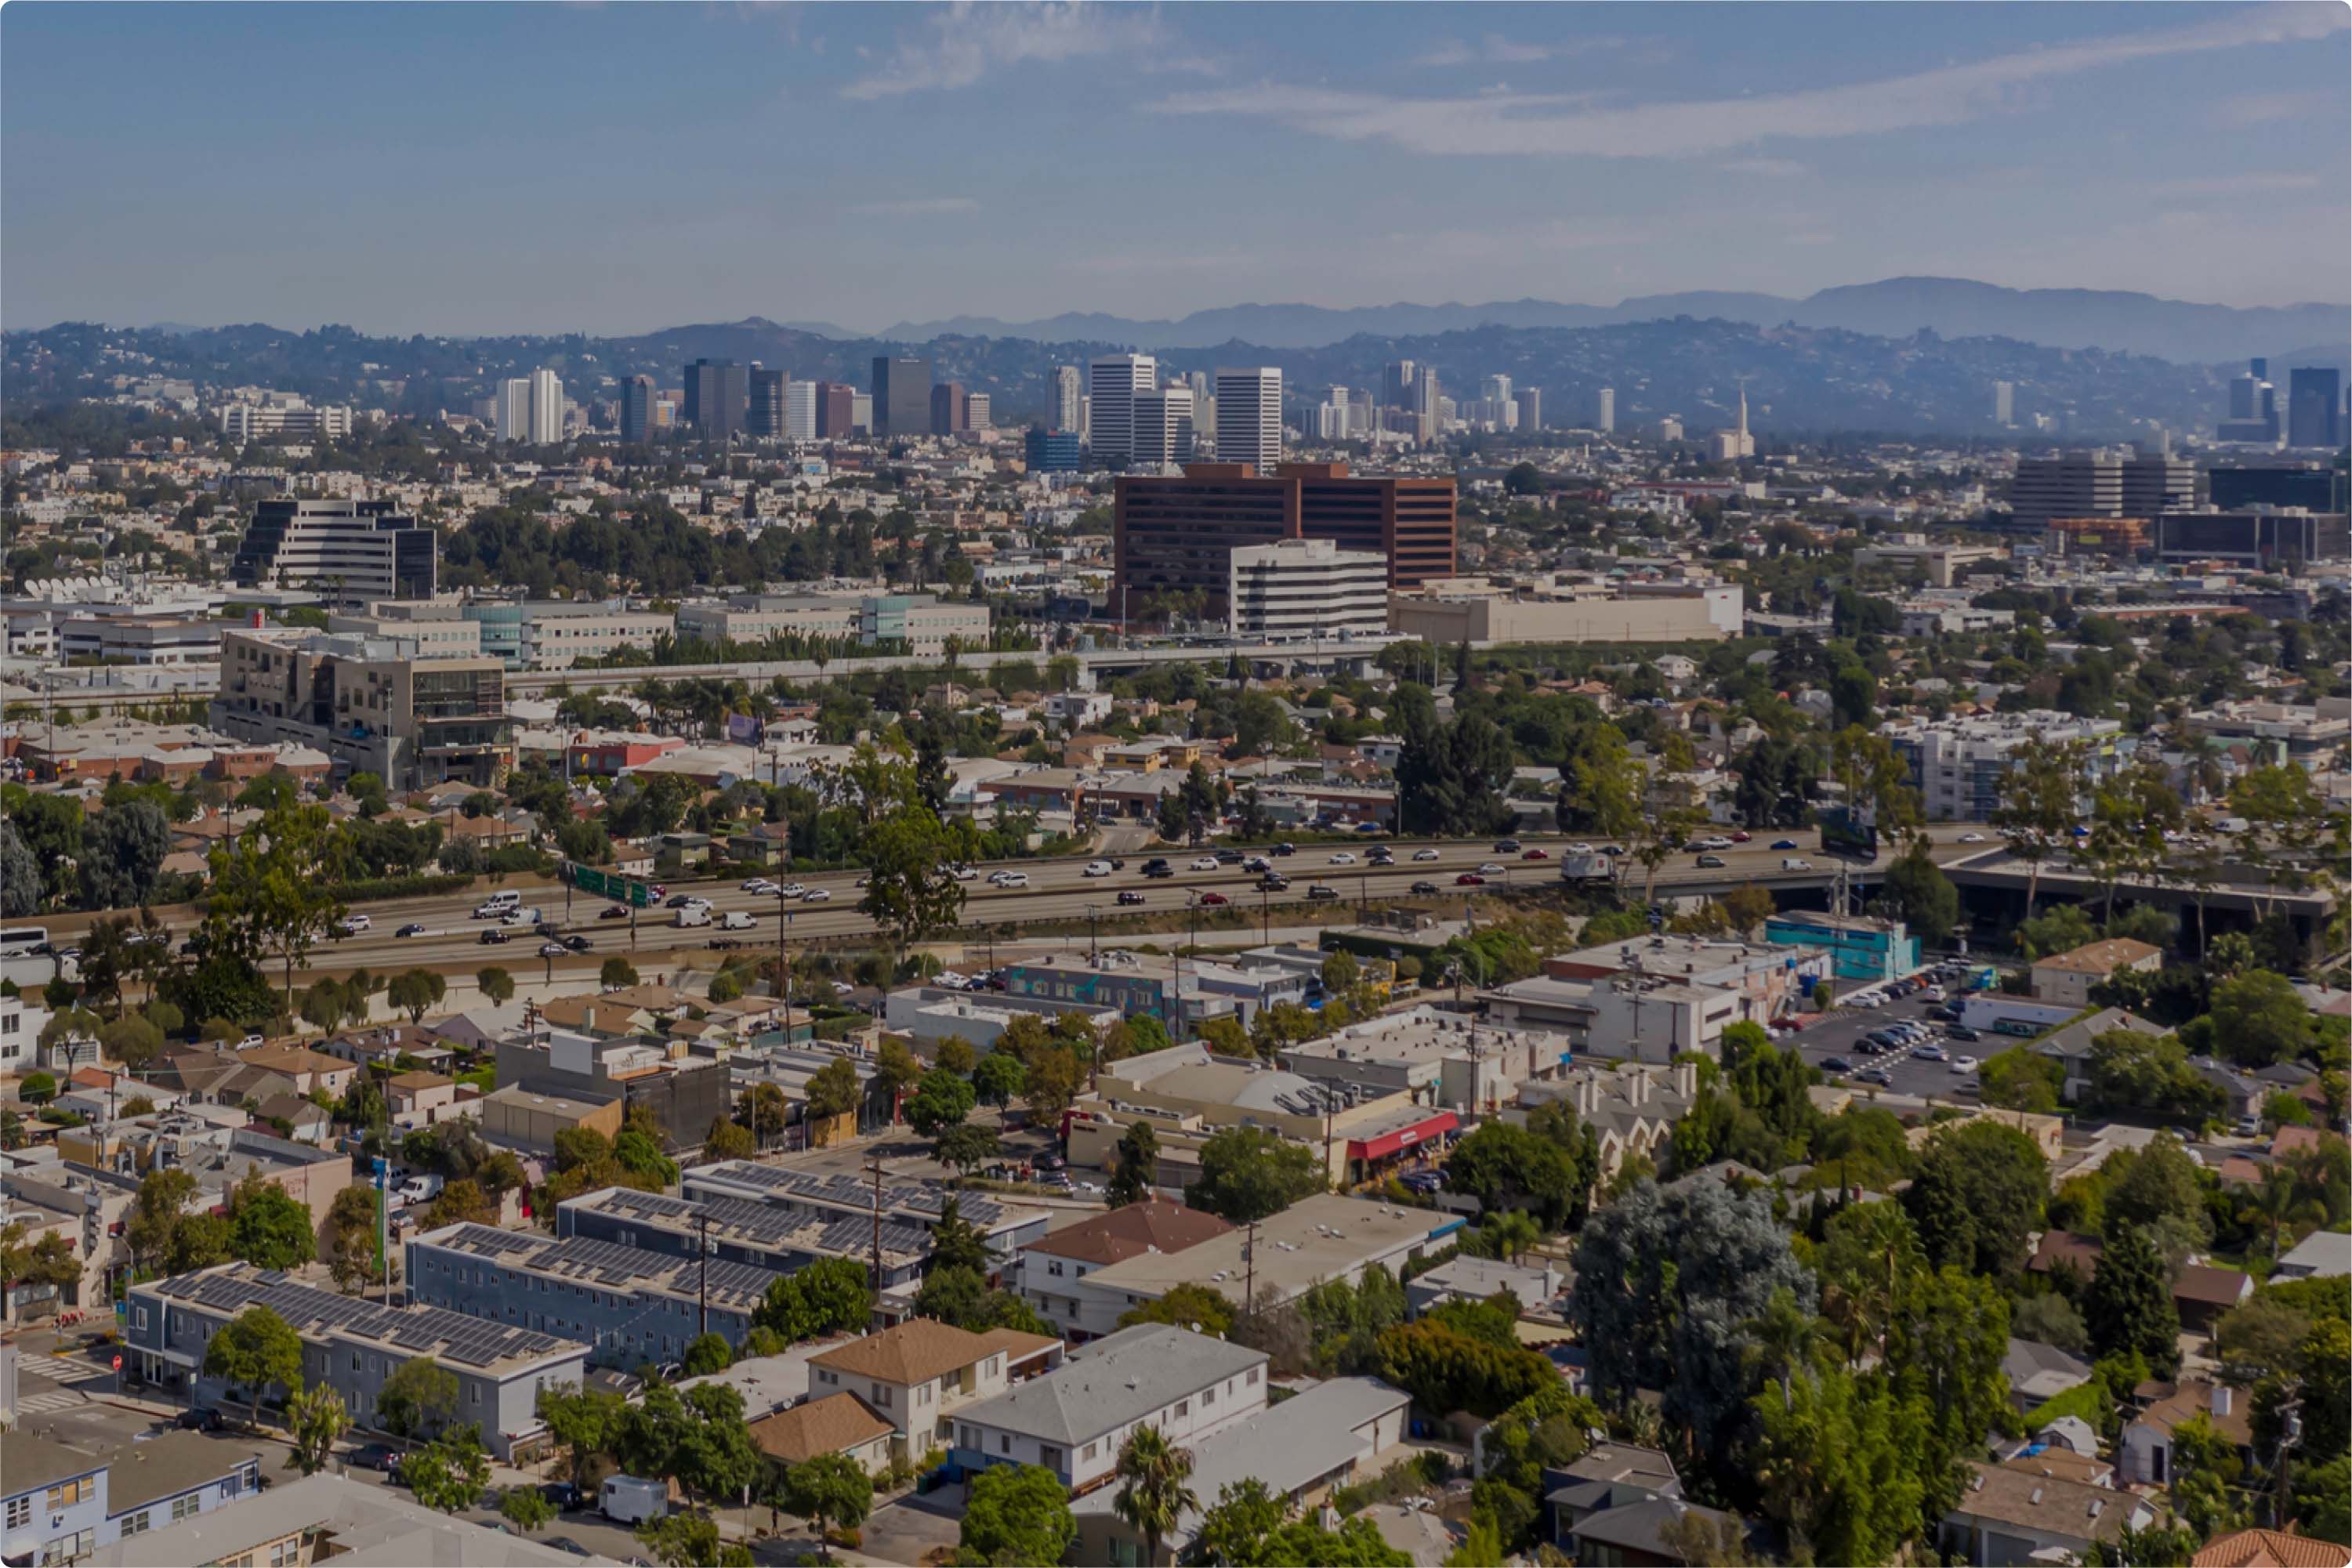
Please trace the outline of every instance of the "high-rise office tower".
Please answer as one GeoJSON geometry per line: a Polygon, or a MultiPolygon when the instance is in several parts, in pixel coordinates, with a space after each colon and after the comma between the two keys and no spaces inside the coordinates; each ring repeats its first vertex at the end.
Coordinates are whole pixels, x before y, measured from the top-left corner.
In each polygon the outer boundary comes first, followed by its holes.
{"type": "Polygon", "coordinates": [[[788,381],[784,388],[784,435],[788,440],[805,441],[815,439],[817,433],[817,400],[818,383],[806,381],[788,381]]]}
{"type": "Polygon", "coordinates": [[[1083,418],[1082,401],[1085,394],[1083,377],[1078,366],[1066,365],[1056,367],[1054,373],[1050,431],[1075,433],[1080,432],[1083,418]]]}
{"type": "Polygon", "coordinates": [[[846,383],[821,382],[815,386],[816,434],[819,439],[844,440],[849,438],[855,429],[854,415],[855,389],[846,383]]]}
{"type": "Polygon", "coordinates": [[[526,442],[530,437],[530,381],[526,378],[514,378],[501,382],[494,401],[494,423],[496,438],[501,442],[526,442]]]}
{"type": "Polygon", "coordinates": [[[1141,468],[1187,461],[1193,454],[1195,426],[1192,392],[1189,387],[1166,387],[1136,392],[1131,401],[1132,437],[1129,467],[1141,468]]]}
{"type": "Polygon", "coordinates": [[[2301,447],[2334,447],[2340,444],[2341,377],[2336,368],[2306,367],[2291,369],[2288,413],[2288,441],[2291,445],[2301,447]]]}
{"type": "Polygon", "coordinates": [[[920,435],[929,430],[932,392],[932,363],[924,358],[877,356],[872,362],[873,435],[884,438],[901,438],[920,435]]]}
{"type": "Polygon", "coordinates": [[[652,427],[655,388],[652,377],[640,374],[624,379],[620,385],[619,406],[620,438],[625,444],[636,444],[648,440],[652,427]]]}
{"type": "Polygon", "coordinates": [[[565,401],[561,380],[552,370],[542,368],[533,371],[529,379],[530,403],[530,407],[529,439],[531,444],[541,446],[560,444],[563,438],[565,401]]]}
{"type": "Polygon", "coordinates": [[[976,432],[992,429],[992,401],[991,393],[971,392],[963,400],[966,429],[976,432]]]}
{"type": "Polygon", "coordinates": [[[2229,417],[2240,421],[2251,420],[2258,417],[2259,390],[2263,383],[2261,375],[2251,371],[2233,379],[2231,382],[2229,417]]]}
{"type": "Polygon", "coordinates": [[[1255,465],[1260,472],[1269,472],[1281,459],[1283,447],[1282,373],[1278,367],[1219,368],[1216,373],[1217,413],[1216,417],[1217,456],[1221,463],[1246,463],[1255,465]]]}
{"type": "Polygon", "coordinates": [[[874,401],[870,393],[859,393],[853,391],[851,402],[851,428],[870,437],[874,434],[874,401]]]}
{"type": "Polygon", "coordinates": [[[1418,385],[1415,362],[1410,360],[1388,362],[1384,368],[1382,386],[1382,400],[1387,406],[1409,409],[1416,406],[1418,385]]]}
{"type": "Polygon", "coordinates": [[[2014,383],[2005,380],[1998,380],[1993,382],[1992,418],[1997,425],[2006,427],[2014,423],[2014,383]]]}
{"type": "Polygon", "coordinates": [[[1444,402],[1436,371],[1431,367],[1423,367],[1418,372],[1417,390],[1412,406],[1419,415],[1416,439],[1424,444],[1437,439],[1444,423],[1444,402]]]}
{"type": "Polygon", "coordinates": [[[1089,368],[1090,444],[1095,461],[1107,465],[1126,461],[1133,455],[1133,401],[1138,394],[1153,391],[1157,385],[1157,364],[1154,356],[1132,353],[1106,356],[1093,361],[1089,368]]]}
{"type": "Polygon", "coordinates": [[[694,361],[685,368],[685,421],[703,438],[722,440],[745,430],[749,401],[749,382],[746,368],[730,361],[704,360],[694,361]]]}
{"type": "Polygon", "coordinates": [[[1602,387],[1597,393],[1595,428],[1602,434],[1613,434],[1615,423],[1615,396],[1613,388],[1602,387]]]}
{"type": "Polygon", "coordinates": [[[789,373],[782,370],[770,370],[755,364],[748,371],[745,428],[748,434],[756,437],[776,438],[784,435],[784,404],[789,373]]]}
{"type": "Polygon", "coordinates": [[[968,429],[967,393],[961,383],[953,382],[933,383],[929,392],[929,430],[935,436],[952,436],[968,429]]]}
{"type": "Polygon", "coordinates": [[[1516,399],[1519,411],[1518,428],[1523,431],[1533,431],[1542,428],[1542,393],[1539,388],[1523,387],[1518,388],[1516,399]]]}
{"type": "Polygon", "coordinates": [[[1076,473],[1083,466],[1079,438],[1074,431],[1046,431],[1034,428],[1025,433],[1024,444],[1027,469],[1032,473],[1076,473]]]}
{"type": "Polygon", "coordinates": [[[1512,378],[1507,375],[1489,375],[1484,379],[1481,397],[1489,403],[1497,405],[1512,401],[1512,378]]]}

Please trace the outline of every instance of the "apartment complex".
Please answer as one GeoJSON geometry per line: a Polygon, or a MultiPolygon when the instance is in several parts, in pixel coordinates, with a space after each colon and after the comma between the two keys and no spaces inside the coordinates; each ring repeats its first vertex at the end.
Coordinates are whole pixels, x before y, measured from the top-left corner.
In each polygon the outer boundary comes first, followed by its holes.
{"type": "Polygon", "coordinates": [[[1346,463],[1285,463],[1264,474],[1250,464],[1187,464],[1181,476],[1122,476],[1115,483],[1116,591],[1138,606],[1151,599],[1197,599],[1202,612],[1222,618],[1230,612],[1231,552],[1237,549],[1299,538],[1325,540],[1349,551],[1378,554],[1386,563],[1389,588],[1409,588],[1453,574],[1455,550],[1455,485],[1451,477],[1352,476],[1346,463]]]}
{"type": "MultiPolygon", "coordinates": [[[[357,1425],[373,1428],[377,1419],[374,1400],[388,1377],[412,1358],[430,1357],[458,1383],[453,1422],[480,1424],[484,1445],[504,1459],[517,1440],[541,1430],[535,1402],[541,1389],[581,1383],[588,1347],[576,1340],[522,1324],[519,1307],[467,1316],[429,1304],[398,1308],[294,1282],[281,1273],[233,1263],[129,1288],[125,1343],[140,1375],[149,1384],[184,1391],[209,1402],[227,1397],[226,1383],[201,1371],[208,1342],[231,1318],[255,1306],[268,1306],[301,1338],[304,1382],[335,1387],[357,1425]]],[[[531,1239],[491,1231],[516,1242],[531,1239]]]]}
{"type": "Polygon", "coordinates": [[[510,768],[514,758],[500,662],[490,657],[424,657],[415,641],[278,629],[232,631],[223,637],[220,694],[212,704],[213,726],[244,740],[306,745],[331,757],[340,771],[373,771],[395,789],[453,780],[490,784],[510,768]]]}
{"type": "Polygon", "coordinates": [[[1284,641],[1377,635],[1387,632],[1387,562],[1376,552],[1343,550],[1329,540],[1299,538],[1238,548],[1231,551],[1228,597],[1230,633],[1239,641],[1284,641]]]}
{"type": "Polygon", "coordinates": [[[327,498],[262,500],[241,541],[230,570],[231,578],[241,586],[310,589],[338,603],[356,606],[373,600],[431,600],[436,589],[437,539],[433,528],[394,510],[394,502],[327,498]]]}
{"type": "Polygon", "coordinates": [[[2085,787],[2103,769],[2097,758],[2110,752],[2123,727],[2117,720],[2079,717],[2050,710],[2029,711],[1933,720],[1898,720],[1885,727],[1883,734],[1909,768],[1911,786],[1919,791],[1926,816],[1930,821],[1988,821],[1999,804],[2001,783],[2019,748],[2036,738],[2053,744],[2086,742],[2094,757],[2085,775],[2085,787]]]}

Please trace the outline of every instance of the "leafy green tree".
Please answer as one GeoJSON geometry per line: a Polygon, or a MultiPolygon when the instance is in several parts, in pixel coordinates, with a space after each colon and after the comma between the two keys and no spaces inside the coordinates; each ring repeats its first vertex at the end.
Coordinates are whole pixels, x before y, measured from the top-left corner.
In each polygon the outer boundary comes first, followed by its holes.
{"type": "Polygon", "coordinates": [[[716,1522],[706,1513],[688,1510],[646,1521],[637,1526],[635,1535],[656,1561],[672,1568],[749,1568],[754,1560],[748,1546],[721,1541],[716,1522]]]}
{"type": "Polygon", "coordinates": [[[971,1077],[978,1062],[978,1055],[972,1044],[960,1036],[951,1035],[940,1040],[935,1049],[934,1064],[939,1070],[967,1078],[971,1077]]]}
{"type": "Polygon", "coordinates": [[[293,1011],[292,974],[343,917],[333,826],[325,806],[287,805],[269,810],[241,835],[210,852],[210,888],[202,940],[205,952],[251,963],[266,955],[282,964],[284,1009],[293,1011]]]}
{"type": "Polygon", "coordinates": [[[950,1073],[936,1072],[926,1074],[905,1111],[907,1121],[919,1135],[936,1139],[949,1129],[959,1126],[974,1108],[978,1098],[971,1083],[950,1073]]]}
{"type": "Polygon", "coordinates": [[[638,971],[625,958],[614,955],[603,960],[599,972],[599,985],[602,989],[614,990],[634,987],[639,983],[638,971]]]}
{"type": "Polygon", "coordinates": [[[1986,1119],[1939,1129],[1928,1141],[1903,1201],[1930,1261],[1939,1267],[1948,1262],[1972,1272],[2008,1276],[2024,1264],[2027,1236],[2041,1228],[2048,1196],[2047,1162],[2030,1138],[2015,1129],[1986,1119]]]}
{"type": "Polygon", "coordinates": [[[457,1378],[430,1356],[420,1356],[402,1364],[384,1382],[375,1398],[378,1425],[406,1444],[438,1429],[456,1411],[459,1389],[457,1378]]]}
{"type": "Polygon", "coordinates": [[[942,822],[928,807],[901,802],[890,814],[869,826],[860,841],[860,858],[867,868],[869,880],[859,907],[903,949],[930,934],[953,927],[961,915],[966,894],[953,873],[966,848],[960,835],[942,822]]]}
{"type": "Polygon", "coordinates": [[[409,1453],[401,1460],[400,1478],[422,1506],[440,1512],[457,1513],[473,1508],[488,1488],[490,1475],[489,1458],[480,1443],[478,1424],[469,1424],[446,1431],[425,1448],[409,1453]]]}
{"type": "Polygon", "coordinates": [[[1188,1481],[1193,1467],[1190,1451],[1171,1444],[1156,1427],[1141,1427],[1130,1433],[1121,1447],[1115,1472],[1120,1483],[1112,1506],[1120,1520],[1145,1536],[1145,1562],[1157,1563],[1161,1542],[1199,1502],[1188,1481]]]}
{"type": "Polygon", "coordinates": [[[2158,1375],[2169,1376],[2179,1364],[2179,1322],[2165,1262],[2142,1227],[2112,1227],[2084,1299],[2084,1313],[2093,1346],[2101,1356],[2139,1354],[2158,1375]]]}
{"type": "Polygon", "coordinates": [[[206,1347],[203,1369],[205,1374],[244,1389],[249,1397],[253,1425],[258,1426],[261,1402],[271,1386],[282,1388],[289,1396],[301,1391],[303,1385],[300,1339],[285,1320],[268,1306],[254,1306],[230,1319],[213,1336],[206,1347]]]}
{"type": "Polygon", "coordinates": [[[293,1442],[288,1468],[299,1469],[305,1476],[316,1474],[331,1461],[334,1446],[351,1427],[350,1416],[340,1394],[331,1386],[321,1383],[318,1387],[291,1393],[286,1404],[287,1425],[293,1442]]]}
{"type": "Polygon", "coordinates": [[[1253,1477],[1223,1485],[1214,1502],[1202,1509],[1192,1546],[1204,1562],[1245,1565],[1264,1563],[1265,1541],[1284,1527],[1289,1513],[1287,1500],[1272,1493],[1262,1479],[1253,1477]]]}
{"type": "Polygon", "coordinates": [[[1025,1074],[1023,1062],[1018,1057],[1003,1051],[993,1051],[979,1060],[972,1071],[971,1082],[979,1101],[1001,1107],[1023,1094],[1025,1087],[1025,1074]]]}
{"type": "Polygon", "coordinates": [[[1989,1056],[1979,1066],[1979,1082],[1982,1102],[1989,1106],[2041,1113],[2054,1113],[2060,1107],[2064,1078],[2063,1064],[2035,1051],[2029,1045],[2020,1044],[1989,1056]]]}
{"type": "Polygon", "coordinates": [[[706,1158],[712,1160],[749,1159],[758,1153],[757,1141],[749,1130],[724,1116],[716,1117],[706,1137],[703,1152],[706,1158]]]}
{"type": "Polygon", "coordinates": [[[1303,1197],[1325,1190],[1328,1176],[1318,1152],[1265,1128],[1239,1125],[1221,1129],[1202,1144],[1200,1161],[1201,1179],[1187,1188],[1187,1204],[1240,1225],[1272,1217],[1303,1197]]]}
{"type": "Polygon", "coordinates": [[[2309,1047],[2313,1038],[2308,1010],[2285,977],[2267,969],[2255,969],[2217,983],[2210,989],[2209,1020],[2205,1028],[2218,1051],[2242,1065],[2259,1067],[2294,1060],[2309,1047]]]}
{"type": "Polygon", "coordinates": [[[982,1470],[969,1482],[956,1562],[972,1567],[1059,1563],[1074,1540],[1076,1528],[1066,1489],[1055,1472],[1030,1465],[998,1465],[982,1470]]]}
{"type": "Polygon", "coordinates": [[[436,972],[417,968],[394,977],[387,986],[387,998],[394,1008],[409,1014],[413,1024],[420,1023],[425,1013],[439,1004],[446,995],[446,980],[436,972]]]}
{"type": "Polygon", "coordinates": [[[1769,1513],[1787,1528],[1800,1554],[1818,1563],[1887,1563],[1920,1528],[1926,1492],[1916,1464],[1906,1451],[1909,1429],[1926,1416],[1923,1402],[1903,1402],[1874,1375],[1822,1368],[1795,1380],[1785,1400],[1778,1391],[1759,1396],[1752,1404],[1759,1430],[1754,1470],[1769,1513]]]}
{"type": "Polygon", "coordinates": [[[85,829],[83,852],[79,867],[81,906],[86,909],[117,909],[143,905],[154,898],[163,860],[170,853],[172,828],[165,811],[150,800],[139,800],[108,807],[85,829]]]}
{"type": "Polygon", "coordinates": [[[824,1258],[785,1278],[774,1281],[753,1314],[753,1323],[773,1331],[793,1344],[829,1334],[863,1330],[872,1314],[872,1295],[866,1263],[853,1259],[824,1258]]]}
{"type": "Polygon", "coordinates": [[[1940,946],[1947,943],[1958,923],[1960,915],[1958,890],[1933,859],[1927,839],[1915,838],[1907,850],[1887,869],[1884,900],[1891,915],[1901,920],[1927,945],[1940,946]]]}
{"type": "Polygon", "coordinates": [[[1120,1139],[1108,1185],[1108,1205],[1114,1208],[1147,1199],[1156,1180],[1159,1160],[1158,1136],[1150,1123],[1139,1120],[1132,1124],[1120,1139]]]}
{"type": "Polygon", "coordinates": [[[15,919],[37,914],[48,898],[42,862],[19,833],[14,821],[0,819],[0,914],[15,919]]]}
{"type": "Polygon", "coordinates": [[[995,1159],[1000,1152],[999,1135],[993,1128],[968,1123],[961,1123],[947,1127],[938,1134],[932,1158],[966,1175],[995,1159]]]}
{"type": "Polygon", "coordinates": [[[1213,1338],[1227,1338],[1234,1321],[1234,1305],[1213,1287],[1189,1282],[1176,1286],[1164,1295],[1130,1309],[1118,1319],[1118,1327],[1128,1327],[1144,1323],[1164,1323],[1192,1329],[1213,1338]]]}
{"type": "Polygon", "coordinates": [[[503,1519],[523,1535],[530,1536],[554,1521],[558,1511],[554,1503],[535,1485],[508,1487],[500,1496],[499,1513],[503,1519]]]}
{"type": "Polygon", "coordinates": [[[1444,1321],[1428,1317],[1390,1328],[1380,1334],[1377,1346],[1379,1375],[1410,1392],[1425,1409],[1447,1413],[1460,1411],[1490,1418],[1547,1386],[1559,1375],[1542,1355],[1515,1345],[1505,1347],[1458,1332],[1444,1321]]]}
{"type": "Polygon", "coordinates": [[[2079,816],[2083,782],[2081,748],[2071,743],[2053,743],[2032,737],[2014,751],[1999,784],[1999,802],[1990,820],[2011,856],[2028,866],[2027,915],[2033,915],[2042,867],[2059,858],[2071,843],[2071,831],[2079,816]]]}
{"type": "Polygon", "coordinates": [[[255,1170],[233,1190],[229,1208],[229,1245],[234,1255],[264,1270],[291,1270],[315,1258],[315,1232],[310,1209],[255,1170]]]}
{"type": "Polygon", "coordinates": [[[688,1343],[681,1360],[682,1375],[688,1377],[701,1376],[726,1370],[733,1362],[733,1352],[724,1337],[715,1333],[703,1333],[688,1343]]]}
{"type": "Polygon", "coordinates": [[[830,1562],[828,1533],[832,1525],[853,1530],[863,1524],[873,1506],[874,1483],[861,1466],[843,1454],[821,1454],[787,1469],[779,1498],[785,1511],[809,1521],[818,1540],[820,1559],[830,1562]]]}
{"type": "Polygon", "coordinates": [[[536,1399],[536,1412],[555,1442],[565,1449],[568,1479],[583,1491],[592,1483],[599,1460],[612,1458],[626,1402],[617,1394],[563,1385],[541,1388],[536,1399]]]}
{"type": "Polygon", "coordinates": [[[854,1066],[846,1057],[838,1058],[812,1075],[805,1089],[807,1113],[812,1122],[825,1123],[856,1112],[863,1101],[863,1089],[854,1066]]]}
{"type": "Polygon", "coordinates": [[[1444,1172],[1447,1189],[1476,1198],[1489,1214],[1506,1209],[1526,1211],[1546,1230],[1565,1227],[1579,1200],[1578,1172],[1559,1145],[1528,1129],[1489,1120],[1457,1144],[1444,1172]]]}

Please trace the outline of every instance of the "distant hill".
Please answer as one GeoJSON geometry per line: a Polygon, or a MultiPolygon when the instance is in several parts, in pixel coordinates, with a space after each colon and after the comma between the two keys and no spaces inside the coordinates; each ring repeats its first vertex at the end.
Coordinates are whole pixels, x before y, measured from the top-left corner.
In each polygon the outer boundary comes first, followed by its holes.
{"type": "Polygon", "coordinates": [[[1075,313],[1018,323],[982,316],[898,322],[880,336],[915,343],[946,336],[1028,339],[1042,341],[1099,340],[1152,350],[1205,348],[1233,341],[1290,349],[1322,348],[1356,337],[1426,336],[1487,327],[1569,328],[1618,325],[1688,316],[1770,326],[1790,322],[1901,339],[1926,329],[1944,337],[2000,337],[2053,348],[2098,348],[2192,363],[2215,363],[2280,352],[2286,345],[2352,341],[2352,307],[2315,304],[2244,308],[2168,300],[2140,293],[2059,289],[2018,290],[1965,279],[1907,277],[1829,288],[1801,299],[1754,293],[1704,291],[1632,298],[1611,308],[1528,299],[1475,304],[1397,304],[1341,309],[1306,305],[1240,305],[1200,311],[1171,320],[1144,320],[1095,313],[1075,313]]]}

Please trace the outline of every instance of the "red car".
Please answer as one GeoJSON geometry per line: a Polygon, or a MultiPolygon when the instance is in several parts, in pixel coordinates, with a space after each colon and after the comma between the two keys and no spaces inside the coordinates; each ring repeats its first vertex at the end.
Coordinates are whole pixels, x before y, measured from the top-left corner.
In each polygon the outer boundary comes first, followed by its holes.
{"type": "Polygon", "coordinates": [[[1486,878],[1475,873],[1465,872],[1456,877],[1456,885],[1468,886],[1484,885],[1486,878]]]}
{"type": "Polygon", "coordinates": [[[1198,901],[1202,907],[1225,906],[1230,901],[1226,895],[1213,891],[1202,893],[1198,901]]]}
{"type": "Polygon", "coordinates": [[[1547,852],[1539,847],[1527,849],[1520,857],[1523,861],[1531,862],[1545,861],[1549,858],[1547,852]]]}
{"type": "Polygon", "coordinates": [[[1752,835],[1745,830],[1736,831],[1729,836],[1734,842],[1744,843],[1751,841],[1752,835]]]}

